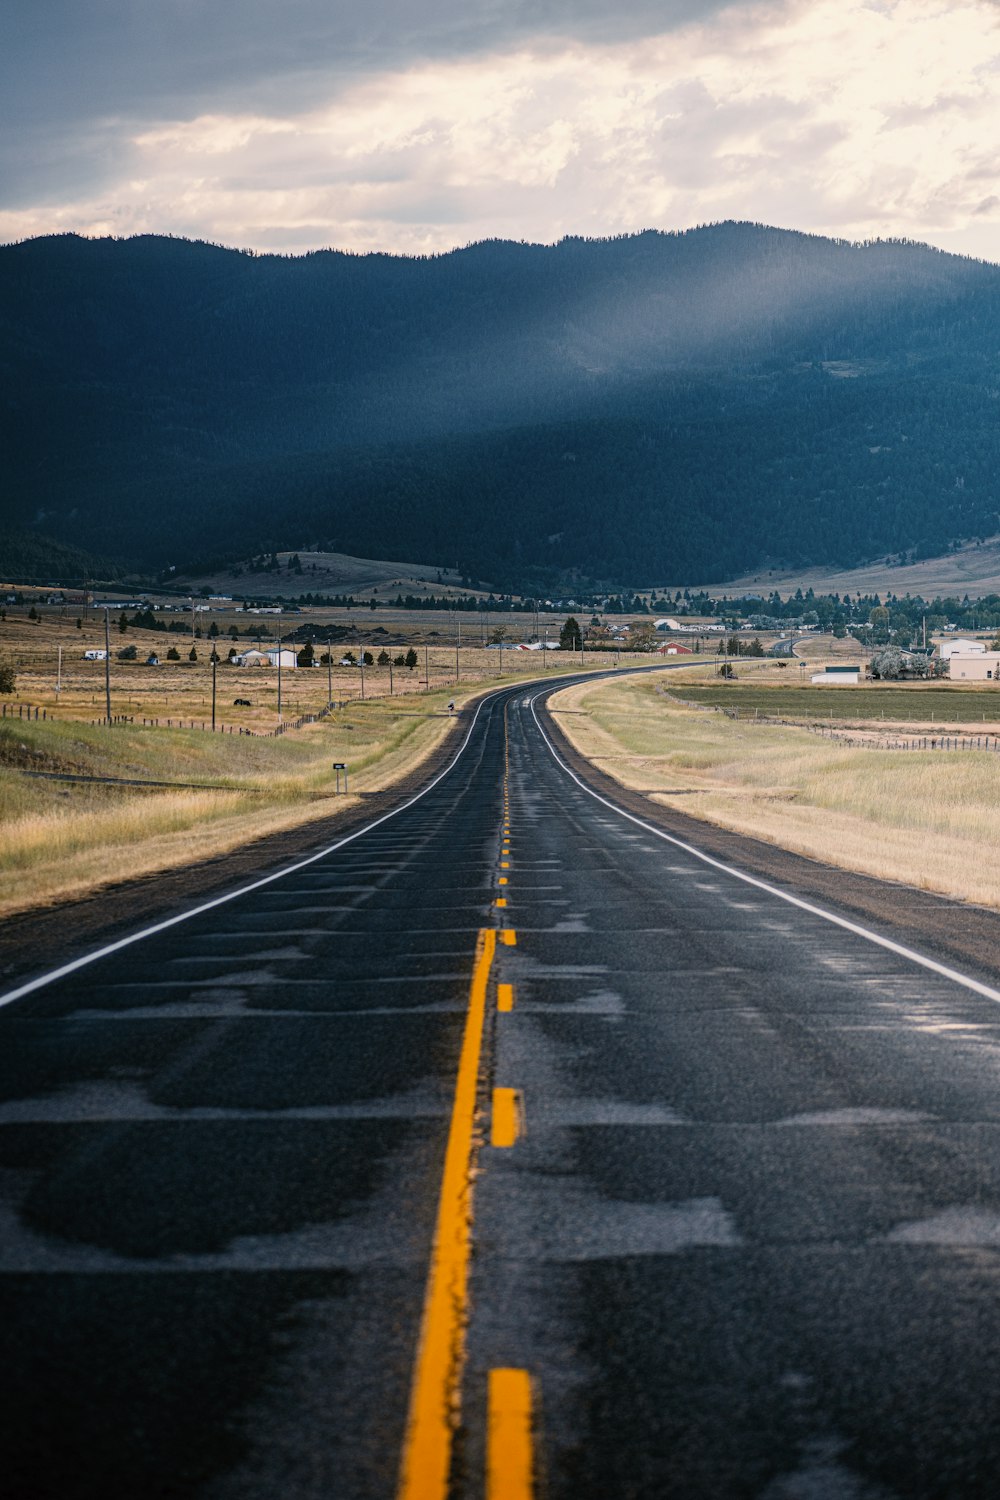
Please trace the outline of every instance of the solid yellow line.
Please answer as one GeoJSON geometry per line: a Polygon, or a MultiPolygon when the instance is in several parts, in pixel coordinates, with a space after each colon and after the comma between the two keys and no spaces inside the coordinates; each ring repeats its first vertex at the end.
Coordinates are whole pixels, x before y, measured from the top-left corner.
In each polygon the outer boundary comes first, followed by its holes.
{"type": "Polygon", "coordinates": [[[509,1012],[513,1010],[514,1004],[514,988],[513,984],[507,983],[500,983],[497,987],[497,1009],[501,1012],[509,1012]]]}
{"type": "Polygon", "coordinates": [[[517,942],[516,930],[512,929],[502,929],[499,934],[501,944],[508,946],[515,946],[517,942]]]}
{"type": "Polygon", "coordinates": [[[532,1398],[530,1378],[526,1370],[500,1368],[489,1371],[488,1380],[488,1419],[486,1473],[486,1500],[531,1500],[533,1492],[532,1398]]]}
{"type": "Polygon", "coordinates": [[[492,1098],[491,1146],[507,1148],[515,1144],[520,1133],[521,1115],[519,1091],[509,1088],[494,1088],[492,1098]]]}
{"type": "Polygon", "coordinates": [[[479,934],[445,1156],[440,1196],[402,1459],[398,1500],[447,1500],[453,1439],[458,1420],[467,1310],[467,1291],[472,1211],[471,1160],[473,1149],[477,1091],[488,980],[496,943],[496,930],[484,929],[479,934]]]}

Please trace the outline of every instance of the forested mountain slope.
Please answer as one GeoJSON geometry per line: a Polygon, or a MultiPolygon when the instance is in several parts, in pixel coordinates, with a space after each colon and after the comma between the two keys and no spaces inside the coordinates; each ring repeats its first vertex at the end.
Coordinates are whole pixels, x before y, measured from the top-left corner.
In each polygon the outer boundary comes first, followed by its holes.
{"type": "Polygon", "coordinates": [[[151,567],[207,556],[318,542],[354,553],[430,559],[498,579],[571,567],[603,580],[720,579],[765,560],[849,565],[886,551],[942,552],[951,539],[991,533],[1000,527],[1000,269],[897,241],[857,246],[754,225],[724,224],[696,231],[540,246],[491,241],[428,260],[322,252],[299,257],[258,256],[164,237],[90,241],[63,235],[0,248],[0,457],[4,512],[17,528],[151,567]]]}

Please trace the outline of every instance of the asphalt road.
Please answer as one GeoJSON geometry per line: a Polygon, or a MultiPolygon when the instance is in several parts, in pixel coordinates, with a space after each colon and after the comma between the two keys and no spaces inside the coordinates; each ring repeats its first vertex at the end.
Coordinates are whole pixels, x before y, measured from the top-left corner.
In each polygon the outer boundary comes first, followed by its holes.
{"type": "MultiPolygon", "coordinates": [[[[526,1500],[528,1479],[550,1500],[740,1497],[804,1500],[993,1496],[1000,1466],[1000,988],[989,964],[917,963],[913,930],[887,916],[867,924],[835,900],[790,902],[795,883],[742,878],[714,839],[713,864],[594,797],[550,751],[532,687],[487,699],[453,768],[413,805],[327,855],[27,992],[0,1012],[0,1474],[11,1497],[362,1500],[394,1496],[414,1456],[421,1394],[446,1446],[455,1500],[526,1500]],[[455,1351],[454,1394],[433,1387],[435,1338],[455,1351]],[[479,1122],[466,1140],[460,1096],[470,1081],[479,1122]]],[[[409,1495],[445,1500],[419,1472],[409,1495]]]]}

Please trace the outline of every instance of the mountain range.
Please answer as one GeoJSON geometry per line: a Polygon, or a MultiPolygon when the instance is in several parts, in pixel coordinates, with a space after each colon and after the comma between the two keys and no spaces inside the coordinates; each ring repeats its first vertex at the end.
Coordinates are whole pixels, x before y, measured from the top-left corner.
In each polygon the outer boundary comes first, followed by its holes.
{"type": "Polygon", "coordinates": [[[427,259],[326,251],[286,258],[159,236],[96,240],[63,234],[0,247],[0,489],[7,526],[0,571],[73,565],[159,571],[297,546],[428,561],[514,588],[561,576],[633,585],[719,579],[765,564],[850,566],[880,555],[936,556],[959,540],[1000,531],[1000,268],[898,240],[857,245],[754,224],[724,223],[688,231],[538,245],[493,240],[427,259]]]}

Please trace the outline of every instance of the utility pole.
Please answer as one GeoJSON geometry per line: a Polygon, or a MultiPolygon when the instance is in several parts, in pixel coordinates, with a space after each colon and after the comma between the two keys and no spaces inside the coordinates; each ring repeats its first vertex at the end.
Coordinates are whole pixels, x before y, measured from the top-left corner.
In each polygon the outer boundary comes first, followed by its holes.
{"type": "Polygon", "coordinates": [[[425,642],[425,687],[429,687],[429,647],[425,642]]]}
{"type": "Polygon", "coordinates": [[[214,733],[216,729],[216,681],[218,654],[215,642],[213,642],[211,648],[212,684],[212,699],[211,718],[212,732],[214,733]]]}
{"type": "Polygon", "coordinates": [[[61,672],[62,650],[61,643],[57,648],[58,655],[57,658],[57,678],[56,691],[57,697],[61,692],[61,672]]]}
{"type": "Polygon", "coordinates": [[[393,696],[394,691],[393,678],[393,660],[390,655],[389,665],[390,679],[390,696],[393,696]]]}
{"type": "Polygon", "coordinates": [[[459,612],[458,619],[458,631],[456,648],[455,669],[455,673],[456,683],[460,678],[460,661],[461,639],[461,615],[459,612]]]}
{"type": "Polygon", "coordinates": [[[282,654],[281,635],[280,631],[277,640],[278,691],[278,698],[277,709],[279,724],[282,717],[282,654]]]}
{"type": "Polygon", "coordinates": [[[360,695],[363,700],[365,697],[365,680],[364,673],[365,665],[364,658],[365,654],[363,644],[359,649],[359,656],[361,680],[361,691],[360,695]]]}
{"type": "Polygon", "coordinates": [[[106,706],[106,721],[108,725],[112,723],[110,681],[110,644],[109,611],[106,606],[104,612],[105,634],[105,684],[106,706]]]}
{"type": "Polygon", "coordinates": [[[327,646],[328,690],[328,708],[332,702],[332,644],[330,639],[328,639],[327,646]]]}

